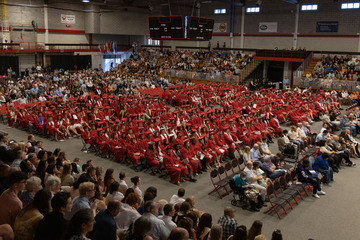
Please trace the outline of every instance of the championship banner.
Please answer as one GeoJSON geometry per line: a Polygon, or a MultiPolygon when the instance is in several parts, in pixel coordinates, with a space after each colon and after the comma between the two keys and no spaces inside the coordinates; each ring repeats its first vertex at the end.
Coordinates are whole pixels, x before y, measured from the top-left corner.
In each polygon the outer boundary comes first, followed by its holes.
{"type": "Polygon", "coordinates": [[[61,14],[61,23],[70,24],[75,24],[75,15],[69,15],[61,14]]]}
{"type": "Polygon", "coordinates": [[[214,25],[213,32],[216,33],[222,33],[227,32],[227,23],[214,23],[214,25]]]}
{"type": "Polygon", "coordinates": [[[259,32],[277,32],[277,28],[278,24],[277,22],[260,22],[259,25],[259,32]]]}

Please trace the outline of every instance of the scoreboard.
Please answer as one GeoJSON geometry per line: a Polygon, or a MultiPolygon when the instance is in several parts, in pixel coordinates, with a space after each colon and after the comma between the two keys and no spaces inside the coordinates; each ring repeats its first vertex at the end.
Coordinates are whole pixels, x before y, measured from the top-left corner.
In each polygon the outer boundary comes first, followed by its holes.
{"type": "Polygon", "coordinates": [[[192,40],[211,40],[212,36],[214,23],[214,19],[195,17],[191,16],[189,20],[189,24],[187,34],[187,39],[192,40]]]}
{"type": "Polygon", "coordinates": [[[169,16],[167,17],[149,17],[149,25],[150,37],[153,39],[178,39],[180,40],[185,38],[184,33],[184,18],[181,16],[169,16]]]}
{"type": "Polygon", "coordinates": [[[168,16],[166,17],[149,17],[149,30],[151,39],[170,40],[210,40],[212,37],[214,23],[214,19],[197,17],[191,16],[168,16]]]}

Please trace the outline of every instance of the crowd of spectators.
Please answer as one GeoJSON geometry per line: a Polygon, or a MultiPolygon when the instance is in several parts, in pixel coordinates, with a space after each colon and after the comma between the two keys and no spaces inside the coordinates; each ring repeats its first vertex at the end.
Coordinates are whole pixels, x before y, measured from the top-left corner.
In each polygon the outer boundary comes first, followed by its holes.
{"type": "MultiPolygon", "coordinates": [[[[212,215],[196,208],[194,196],[186,196],[184,187],[168,199],[156,199],[158,191],[156,187],[151,186],[141,192],[141,179],[137,176],[130,178],[132,185],[127,182],[126,173],[121,171],[117,180],[113,169],[107,169],[104,174],[104,168],[95,166],[93,161],[89,160],[80,166],[78,157],[71,161],[66,158],[66,154],[59,149],[52,151],[45,150],[31,134],[27,142],[23,141],[17,142],[13,140],[9,141],[6,135],[1,134],[0,159],[0,185],[1,189],[0,204],[7,207],[0,208],[0,238],[5,239],[14,239],[29,240],[36,239],[83,240],[89,238],[93,240],[101,240],[122,239],[127,240],[152,239],[161,240],[210,239],[214,240],[239,239],[266,239],[261,233],[262,223],[256,220],[248,231],[245,225],[238,226],[234,211],[231,207],[226,207],[223,216],[218,219],[217,224],[213,224],[212,215]]],[[[282,232],[275,230],[272,239],[282,239],[282,232]]]]}
{"type": "Polygon", "coordinates": [[[326,56],[323,56],[321,60],[317,62],[317,63],[312,73],[307,74],[306,77],[331,79],[335,80],[339,80],[358,81],[359,77],[360,66],[360,62],[356,56],[339,56],[341,57],[336,56],[332,57],[330,55],[326,56]]]}

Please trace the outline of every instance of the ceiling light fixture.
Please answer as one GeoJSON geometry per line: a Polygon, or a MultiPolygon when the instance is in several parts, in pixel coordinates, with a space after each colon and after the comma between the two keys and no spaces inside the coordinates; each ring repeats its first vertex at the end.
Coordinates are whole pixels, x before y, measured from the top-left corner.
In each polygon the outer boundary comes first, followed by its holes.
{"type": "Polygon", "coordinates": [[[91,1],[89,0],[82,0],[83,3],[89,3],[91,1]]]}

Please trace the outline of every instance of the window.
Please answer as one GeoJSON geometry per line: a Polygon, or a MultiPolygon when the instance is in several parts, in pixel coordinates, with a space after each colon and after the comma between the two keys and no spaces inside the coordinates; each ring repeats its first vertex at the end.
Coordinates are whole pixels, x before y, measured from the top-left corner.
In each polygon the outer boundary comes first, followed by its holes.
{"type": "Polygon", "coordinates": [[[226,14],[226,9],[214,9],[214,14],[226,14]]]}
{"type": "Polygon", "coordinates": [[[246,7],[246,12],[249,13],[256,13],[260,12],[260,7],[248,7],[247,9],[246,7]]]}
{"type": "Polygon", "coordinates": [[[354,3],[342,3],[341,8],[342,9],[359,9],[360,7],[360,3],[358,2],[354,3]]]}
{"type": "Polygon", "coordinates": [[[301,10],[304,11],[311,11],[318,10],[318,6],[317,4],[314,4],[310,5],[302,5],[301,10]]]}
{"type": "Polygon", "coordinates": [[[154,40],[149,38],[148,41],[148,45],[154,45],[159,46],[160,44],[160,40],[154,40]]]}

